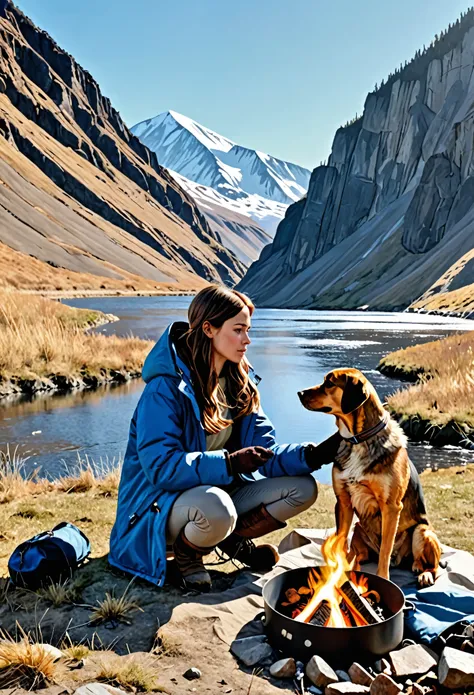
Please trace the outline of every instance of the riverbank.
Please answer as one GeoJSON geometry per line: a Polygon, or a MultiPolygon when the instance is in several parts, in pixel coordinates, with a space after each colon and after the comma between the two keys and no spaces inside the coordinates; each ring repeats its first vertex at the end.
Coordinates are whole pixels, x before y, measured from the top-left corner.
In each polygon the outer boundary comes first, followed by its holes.
{"type": "Polygon", "coordinates": [[[121,382],[140,376],[144,359],[152,345],[151,341],[89,333],[90,328],[118,319],[114,316],[91,310],[72,308],[53,300],[10,291],[0,291],[0,398],[23,393],[31,394],[41,391],[67,391],[79,388],[90,388],[111,382],[121,382]]]}
{"type": "Polygon", "coordinates": [[[379,371],[387,376],[413,382],[412,386],[398,391],[387,399],[388,407],[392,414],[397,418],[410,439],[417,441],[429,441],[433,444],[441,446],[449,444],[474,449],[474,331],[463,334],[457,335],[396,351],[384,357],[378,365],[379,371]]]}

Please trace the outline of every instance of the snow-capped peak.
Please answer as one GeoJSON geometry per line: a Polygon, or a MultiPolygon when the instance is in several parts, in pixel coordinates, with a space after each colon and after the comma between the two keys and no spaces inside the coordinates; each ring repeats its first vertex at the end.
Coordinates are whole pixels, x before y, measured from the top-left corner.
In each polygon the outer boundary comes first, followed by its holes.
{"type": "MultiPolygon", "coordinates": [[[[306,193],[311,172],[302,167],[276,158],[263,152],[242,146],[191,119],[175,111],[168,111],[141,122],[130,129],[150,149],[155,151],[161,165],[185,178],[194,184],[192,193],[199,205],[199,186],[210,188],[229,199],[229,205],[235,210],[236,200],[241,202],[241,213],[257,220],[256,210],[260,211],[259,223],[263,223],[261,210],[271,209],[272,225],[274,225],[276,208],[283,215],[288,204],[298,200],[306,193]],[[278,208],[266,205],[265,201],[279,204],[278,208]]],[[[202,190],[207,206],[213,195],[202,190]]],[[[221,205],[223,199],[219,196],[220,208],[229,206],[221,205]]]]}

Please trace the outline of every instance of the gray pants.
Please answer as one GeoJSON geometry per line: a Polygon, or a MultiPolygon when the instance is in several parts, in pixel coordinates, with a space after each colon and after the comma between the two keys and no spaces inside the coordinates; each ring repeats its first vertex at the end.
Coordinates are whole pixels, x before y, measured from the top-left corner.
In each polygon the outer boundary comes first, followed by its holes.
{"type": "Polygon", "coordinates": [[[244,485],[229,493],[216,486],[199,486],[185,491],[176,500],[172,507],[167,526],[167,544],[171,545],[184,527],[189,541],[200,548],[212,548],[229,535],[233,530],[239,515],[264,504],[271,515],[279,521],[284,521],[308,509],[317,499],[317,486],[315,480],[310,476],[268,478],[244,485]]]}

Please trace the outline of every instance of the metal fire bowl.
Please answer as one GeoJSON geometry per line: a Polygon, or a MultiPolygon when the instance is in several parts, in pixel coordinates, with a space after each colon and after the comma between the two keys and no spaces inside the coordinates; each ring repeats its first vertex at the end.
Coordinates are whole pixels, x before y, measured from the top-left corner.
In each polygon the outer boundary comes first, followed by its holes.
{"type": "Polygon", "coordinates": [[[281,651],[283,657],[292,656],[306,664],[315,653],[340,669],[356,661],[368,662],[381,657],[397,647],[403,639],[404,619],[405,599],[399,587],[392,582],[367,572],[354,572],[359,576],[363,574],[369,578],[369,588],[379,592],[382,602],[391,613],[391,617],[381,623],[359,627],[334,628],[317,626],[298,622],[282,614],[277,607],[285,590],[306,585],[310,566],[287,571],[269,580],[263,590],[265,613],[265,626],[269,642],[275,648],[281,651]]]}

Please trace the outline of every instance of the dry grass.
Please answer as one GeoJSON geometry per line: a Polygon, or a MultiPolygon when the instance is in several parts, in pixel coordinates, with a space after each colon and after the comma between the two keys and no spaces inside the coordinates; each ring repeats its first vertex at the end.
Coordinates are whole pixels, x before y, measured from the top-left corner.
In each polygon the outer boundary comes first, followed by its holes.
{"type": "Polygon", "coordinates": [[[58,607],[64,605],[72,603],[78,599],[79,590],[70,579],[69,581],[52,583],[47,586],[40,589],[36,592],[38,596],[54,607],[58,607]]]}
{"type": "Polygon", "coordinates": [[[8,445],[5,450],[0,452],[0,504],[1,504],[30,495],[38,494],[51,488],[51,483],[44,479],[38,477],[39,470],[36,470],[31,473],[26,473],[26,464],[29,458],[19,454],[18,447],[11,449],[8,445]]]}
{"type": "Polygon", "coordinates": [[[35,690],[45,687],[53,682],[56,672],[55,657],[48,653],[41,644],[32,643],[28,635],[22,633],[20,641],[16,641],[8,634],[1,631],[0,636],[0,688],[22,688],[28,690],[35,690]]]}
{"type": "Polygon", "coordinates": [[[156,673],[151,667],[147,667],[137,661],[117,656],[110,658],[105,662],[100,663],[98,672],[95,679],[100,682],[105,682],[115,687],[124,688],[129,691],[150,692],[168,692],[156,682],[156,673]]]}
{"type": "Polygon", "coordinates": [[[87,455],[82,459],[78,453],[78,462],[66,475],[61,477],[54,483],[54,487],[59,491],[67,493],[78,492],[86,492],[93,489],[100,490],[103,495],[109,496],[115,493],[118,489],[120,479],[122,463],[122,459],[104,459],[100,458],[98,462],[87,455]]]}
{"type": "MultiPolygon", "coordinates": [[[[98,462],[86,455],[83,459],[78,452],[78,463],[68,470],[65,475],[54,481],[40,477],[40,468],[30,473],[26,473],[26,465],[29,457],[20,455],[17,447],[12,450],[8,445],[5,451],[0,451],[0,505],[14,500],[18,501],[27,498],[54,491],[65,493],[79,493],[94,490],[103,496],[109,497],[115,495],[118,489],[121,473],[122,459],[104,459],[100,458],[98,462]]],[[[16,516],[44,519],[45,512],[29,505],[18,507],[16,516]]]]}
{"type": "Polygon", "coordinates": [[[84,329],[97,322],[101,313],[72,308],[55,301],[6,291],[0,291],[0,380],[14,377],[32,379],[54,375],[67,376],[100,375],[106,371],[139,372],[152,343],[133,337],[125,338],[85,333],[84,329]]]}
{"type": "Polygon", "coordinates": [[[98,605],[91,614],[90,618],[91,624],[112,623],[121,623],[130,624],[129,614],[137,610],[144,612],[135,599],[127,596],[128,591],[133,581],[133,579],[120,597],[116,597],[112,594],[106,592],[105,597],[102,601],[97,601],[98,605]]]}
{"type": "Polygon", "coordinates": [[[461,425],[465,424],[470,428],[474,428],[474,331],[462,334],[451,336],[444,339],[410,347],[390,354],[381,361],[380,366],[394,367],[405,372],[420,373],[419,383],[395,393],[387,400],[390,408],[406,417],[416,416],[429,421],[436,426],[441,426],[453,421],[461,425]]]}
{"type": "MultiPolygon", "coordinates": [[[[117,277],[95,275],[87,272],[79,272],[53,266],[29,255],[15,250],[0,241],[0,288],[62,295],[71,294],[92,293],[96,296],[104,294],[124,294],[140,291],[145,294],[165,294],[181,293],[185,291],[192,292],[192,288],[176,283],[161,283],[130,273],[107,262],[102,262],[105,273],[112,270],[117,277]]],[[[89,254],[78,247],[73,247],[60,244],[72,254],[87,257],[89,254]]],[[[94,259],[99,263],[99,259],[94,259]]]]}

